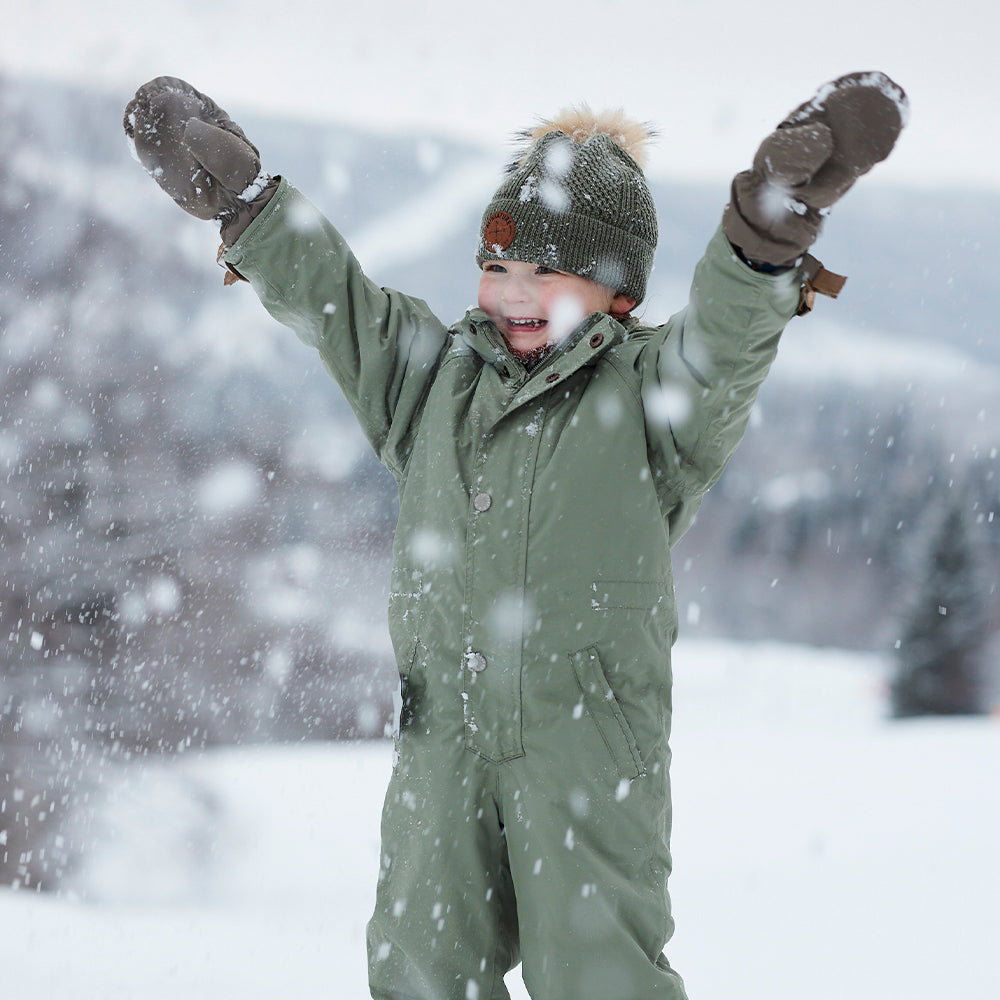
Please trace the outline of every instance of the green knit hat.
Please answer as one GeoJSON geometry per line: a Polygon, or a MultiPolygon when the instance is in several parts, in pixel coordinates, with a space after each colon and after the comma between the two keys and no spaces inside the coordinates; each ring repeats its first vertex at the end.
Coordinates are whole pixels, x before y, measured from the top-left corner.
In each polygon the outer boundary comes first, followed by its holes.
{"type": "Polygon", "coordinates": [[[595,115],[585,108],[569,110],[522,137],[529,143],[525,152],[512,166],[482,216],[477,264],[490,260],[513,260],[541,264],[590,279],[640,301],[644,298],[657,241],[656,210],[639,161],[651,134],[647,127],[624,118],[620,113],[595,115]]]}

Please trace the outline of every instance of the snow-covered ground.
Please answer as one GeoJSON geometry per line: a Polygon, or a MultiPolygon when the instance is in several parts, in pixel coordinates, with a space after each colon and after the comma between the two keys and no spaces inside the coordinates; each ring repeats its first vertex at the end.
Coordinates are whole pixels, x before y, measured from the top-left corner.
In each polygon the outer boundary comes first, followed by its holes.
{"type": "MultiPolygon", "coordinates": [[[[997,996],[996,943],[1000,936],[1000,793],[1000,723],[997,719],[891,722],[884,719],[884,659],[798,647],[681,641],[675,657],[675,874],[671,883],[679,928],[668,954],[686,979],[692,1000],[897,1000],[992,1000],[997,996]]],[[[142,769],[109,790],[89,862],[68,894],[58,898],[0,889],[0,965],[3,997],[69,1000],[178,1000],[366,997],[363,934],[373,894],[381,796],[390,767],[390,747],[374,743],[222,750],[142,769]]],[[[513,997],[526,997],[516,972],[508,977],[513,997]]]]}

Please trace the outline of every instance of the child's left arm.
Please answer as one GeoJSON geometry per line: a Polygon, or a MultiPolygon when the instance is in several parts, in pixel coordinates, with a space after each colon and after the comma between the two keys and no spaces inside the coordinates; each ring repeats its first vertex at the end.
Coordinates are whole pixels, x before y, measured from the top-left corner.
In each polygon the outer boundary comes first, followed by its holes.
{"type": "Polygon", "coordinates": [[[832,205],[865,173],[889,154],[906,120],[907,102],[902,90],[882,73],[857,73],[835,80],[790,114],[760,146],[752,168],[736,176],[721,225],[696,270],[688,307],[665,325],[650,344],[642,374],[651,462],[665,506],[674,511],[671,520],[672,539],[684,532],[701,496],[717,479],[742,438],[759,389],[776,354],[779,337],[788,320],[803,310],[803,298],[819,265],[806,255],[832,205]]]}

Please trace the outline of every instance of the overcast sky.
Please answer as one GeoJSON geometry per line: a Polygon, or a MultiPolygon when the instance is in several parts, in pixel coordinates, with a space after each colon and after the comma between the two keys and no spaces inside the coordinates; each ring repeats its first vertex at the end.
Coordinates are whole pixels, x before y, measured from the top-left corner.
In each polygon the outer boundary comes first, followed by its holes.
{"type": "Polygon", "coordinates": [[[1000,188],[998,8],[985,0],[924,4],[916,0],[843,0],[795,5],[727,0],[540,0],[507,4],[444,0],[171,0],[32,0],[9,5],[0,34],[0,73],[41,74],[91,82],[126,99],[140,82],[161,73],[185,77],[233,113],[256,109],[398,129],[459,133],[501,147],[511,132],[567,104],[585,100],[595,107],[618,106],[660,128],[650,170],[660,175],[725,177],[746,165],[759,139],[788,111],[828,78],[857,69],[884,69],[908,91],[912,105],[911,124],[891,160],[877,169],[879,180],[1000,188]]]}

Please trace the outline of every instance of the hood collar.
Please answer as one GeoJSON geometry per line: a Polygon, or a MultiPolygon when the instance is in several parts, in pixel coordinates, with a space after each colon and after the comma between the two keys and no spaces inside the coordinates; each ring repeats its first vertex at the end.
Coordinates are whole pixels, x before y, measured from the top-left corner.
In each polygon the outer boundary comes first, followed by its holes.
{"type": "MultiPolygon", "coordinates": [[[[575,368],[598,356],[614,344],[619,342],[639,322],[630,316],[623,323],[606,314],[594,313],[584,319],[572,333],[548,355],[532,373],[558,362],[562,366],[575,368]]],[[[523,370],[523,366],[514,356],[494,323],[482,309],[473,308],[451,329],[486,362],[499,370],[523,370]]]]}

